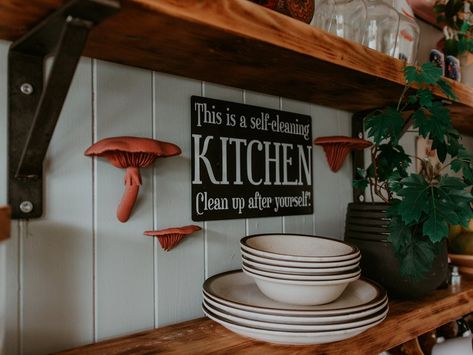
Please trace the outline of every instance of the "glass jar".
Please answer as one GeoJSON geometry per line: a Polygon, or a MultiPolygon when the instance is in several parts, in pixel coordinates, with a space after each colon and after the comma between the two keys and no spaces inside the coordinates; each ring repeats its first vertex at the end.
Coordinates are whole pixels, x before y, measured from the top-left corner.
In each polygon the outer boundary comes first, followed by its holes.
{"type": "Polygon", "coordinates": [[[367,10],[365,0],[321,0],[316,9],[313,24],[318,27],[323,29],[338,36],[354,42],[362,43],[366,20],[367,10]]]}
{"type": "Polygon", "coordinates": [[[398,39],[394,57],[405,61],[409,64],[413,64],[416,62],[420,36],[420,29],[415,19],[414,13],[409,3],[405,0],[386,0],[386,2],[394,7],[400,15],[400,21],[398,39]]]}
{"type": "Polygon", "coordinates": [[[400,20],[400,16],[396,9],[381,0],[368,0],[367,5],[367,21],[363,44],[368,47],[391,56],[395,56],[396,47],[399,29],[400,20]]]}

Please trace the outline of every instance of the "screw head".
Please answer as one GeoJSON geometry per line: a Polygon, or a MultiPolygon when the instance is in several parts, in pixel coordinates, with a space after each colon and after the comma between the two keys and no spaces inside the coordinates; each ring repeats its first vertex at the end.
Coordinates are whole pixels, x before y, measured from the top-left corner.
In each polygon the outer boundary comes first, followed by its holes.
{"type": "Polygon", "coordinates": [[[34,90],[32,85],[28,83],[24,83],[20,86],[20,90],[23,94],[27,95],[31,95],[32,94],[34,90]]]}
{"type": "Polygon", "coordinates": [[[359,131],[358,136],[359,139],[363,139],[363,134],[364,133],[360,132],[359,131]]]}
{"type": "Polygon", "coordinates": [[[25,213],[29,213],[33,211],[33,203],[29,201],[24,201],[22,202],[21,202],[19,207],[22,212],[25,213]]]}
{"type": "Polygon", "coordinates": [[[360,202],[364,202],[364,198],[365,199],[363,195],[360,195],[358,198],[358,199],[360,202]]]}

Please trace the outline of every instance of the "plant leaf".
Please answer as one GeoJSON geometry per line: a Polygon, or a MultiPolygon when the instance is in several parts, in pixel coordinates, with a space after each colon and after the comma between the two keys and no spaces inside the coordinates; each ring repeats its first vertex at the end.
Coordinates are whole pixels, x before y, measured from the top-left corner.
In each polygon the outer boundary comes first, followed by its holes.
{"type": "Polygon", "coordinates": [[[368,137],[372,138],[375,144],[380,144],[383,139],[390,139],[395,145],[398,142],[404,122],[399,111],[392,107],[386,107],[383,111],[367,116],[365,122],[365,128],[367,129],[367,133],[368,137]]]}
{"type": "Polygon", "coordinates": [[[436,256],[437,247],[430,241],[411,237],[406,244],[407,246],[402,252],[399,259],[401,265],[400,270],[401,276],[405,277],[413,281],[420,280],[432,267],[433,262],[436,256]]]}
{"type": "Polygon", "coordinates": [[[431,91],[428,89],[420,89],[417,91],[417,95],[419,99],[419,103],[420,105],[428,108],[432,107],[433,96],[431,91]]]}
{"type": "Polygon", "coordinates": [[[401,181],[403,188],[396,193],[401,197],[402,197],[398,207],[399,214],[405,224],[418,223],[420,220],[423,212],[428,212],[430,209],[430,198],[429,200],[430,187],[424,179],[419,174],[412,174],[401,181]]]}
{"type": "Polygon", "coordinates": [[[473,182],[473,154],[469,153],[462,145],[458,151],[458,155],[452,160],[451,165],[451,169],[455,172],[462,172],[464,178],[467,183],[472,184],[473,182]]]}
{"type": "Polygon", "coordinates": [[[451,86],[448,82],[443,79],[440,79],[437,83],[437,84],[444,94],[449,98],[453,100],[456,100],[457,98],[451,86]]]}

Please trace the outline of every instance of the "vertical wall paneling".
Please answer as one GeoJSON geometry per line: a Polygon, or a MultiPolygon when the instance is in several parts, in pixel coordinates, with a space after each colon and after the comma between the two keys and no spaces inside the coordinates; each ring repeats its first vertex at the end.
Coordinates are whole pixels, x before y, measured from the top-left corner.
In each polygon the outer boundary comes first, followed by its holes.
{"type": "MultiPolygon", "coordinates": [[[[246,235],[245,219],[234,219],[236,220],[210,221],[205,222],[206,244],[206,277],[225,271],[234,269],[241,268],[241,260],[239,248],[239,240],[246,235]]],[[[243,102],[243,90],[221,86],[216,84],[204,83],[204,95],[207,97],[241,103],[243,102]]]]}
{"type": "MultiPolygon", "coordinates": [[[[6,102],[7,98],[7,82],[6,78],[7,64],[7,44],[4,42],[0,42],[0,126],[0,152],[3,152],[7,150],[7,122],[6,118],[7,112],[6,102]]],[[[7,256],[7,247],[11,248],[14,243],[10,241],[10,245],[5,241],[0,243],[0,354],[5,353],[5,340],[7,321],[6,299],[7,295],[7,274],[6,270],[7,256]]],[[[6,158],[7,158],[5,154],[0,154],[0,205],[5,204],[7,199],[6,190],[6,158]]]]}
{"type": "MultiPolygon", "coordinates": [[[[154,196],[155,226],[157,230],[172,227],[179,227],[193,223],[191,217],[191,173],[190,96],[201,94],[201,82],[194,81],[163,74],[155,74],[155,128],[154,133],[155,139],[171,142],[178,145],[183,152],[180,156],[156,160],[154,174],[155,198],[154,196]]],[[[177,247],[168,252],[164,251],[157,244],[156,253],[156,275],[155,279],[157,292],[156,307],[156,313],[157,325],[161,326],[191,318],[202,316],[201,305],[201,287],[204,280],[204,232],[200,231],[184,238],[177,247]]],[[[145,227],[151,229],[153,225],[145,227]]]]}
{"type": "MultiPolygon", "coordinates": [[[[18,256],[19,252],[18,243],[19,245],[18,224],[16,221],[12,226],[12,234],[10,239],[0,244],[3,253],[0,259],[0,267],[4,272],[4,277],[0,282],[0,291],[4,300],[3,308],[0,308],[0,322],[3,322],[4,331],[3,338],[4,340],[3,349],[6,354],[16,354],[19,350],[19,334],[18,330],[19,326],[19,292],[20,288],[19,279],[19,260],[18,256]]],[[[7,157],[6,153],[7,149],[7,67],[8,49],[9,43],[0,40],[0,204],[5,204],[7,201],[7,157]]],[[[2,350],[2,345],[0,339],[0,354],[2,350]]]]}
{"type": "MultiPolygon", "coordinates": [[[[252,218],[247,220],[247,234],[270,233],[275,233],[282,232],[283,228],[283,217],[266,217],[264,218],[252,218]]],[[[245,104],[253,105],[275,109],[280,109],[280,99],[276,97],[254,92],[249,91],[245,91],[245,104]]]]}
{"type": "MultiPolygon", "coordinates": [[[[331,185],[336,186],[337,190],[334,194],[338,200],[338,209],[334,213],[335,217],[338,222],[338,229],[334,233],[329,235],[342,239],[344,238],[347,204],[353,201],[353,192],[352,183],[353,179],[352,172],[352,161],[349,154],[344,164],[337,174],[337,179],[336,183],[331,185]]],[[[336,111],[337,127],[337,131],[341,135],[351,136],[351,125],[352,113],[338,110],[336,111]]]]}
{"type": "MultiPolygon", "coordinates": [[[[123,193],[124,187],[123,183],[125,170],[113,167],[104,159],[100,158],[96,165],[95,177],[96,189],[95,204],[97,209],[95,230],[96,242],[96,286],[97,337],[101,339],[153,327],[154,323],[154,308],[153,242],[151,238],[143,236],[143,231],[153,226],[152,169],[141,169],[142,185],[135,208],[129,220],[125,223],[119,222],[116,217],[116,209],[123,193]]],[[[152,73],[148,71],[97,61],[96,74],[96,139],[117,136],[152,136],[152,73]]]]}
{"type": "MultiPolygon", "coordinates": [[[[315,234],[323,236],[334,237],[339,239],[343,238],[344,225],[346,205],[352,199],[351,184],[352,178],[349,158],[344,165],[337,173],[333,173],[328,166],[323,149],[319,146],[314,146],[314,200],[315,234]]],[[[313,130],[314,139],[321,136],[342,135],[351,135],[351,114],[340,112],[312,104],[313,130]]]]}
{"type": "MultiPolygon", "coordinates": [[[[283,232],[287,233],[308,234],[312,234],[313,232],[314,224],[313,215],[298,215],[294,216],[287,216],[283,217],[283,232]]],[[[301,114],[307,115],[311,115],[311,105],[307,103],[299,101],[287,99],[283,98],[282,101],[282,110],[286,111],[295,112],[301,114]]],[[[312,117],[312,129],[314,129],[314,117],[312,117]]],[[[313,170],[311,175],[314,176],[317,172],[313,170]]],[[[315,148],[314,146],[312,151],[313,153],[315,148]]],[[[314,137],[314,132],[312,134],[314,137]]]]}
{"type": "Polygon", "coordinates": [[[92,341],[92,309],[93,305],[92,290],[92,263],[91,176],[90,172],[91,162],[83,156],[83,149],[91,143],[91,60],[84,58],[80,62],[50,145],[45,161],[45,185],[44,213],[43,218],[29,221],[27,231],[22,235],[23,257],[23,326],[22,333],[24,354],[45,353],[62,349],[67,346],[83,344],[92,341]]]}
{"type": "MultiPolygon", "coordinates": [[[[0,41],[0,152],[7,152],[7,81],[8,49],[9,43],[4,41],[0,41]]],[[[0,154],[0,205],[7,203],[7,185],[6,181],[7,177],[7,155],[3,153],[4,154],[0,154]]]]}

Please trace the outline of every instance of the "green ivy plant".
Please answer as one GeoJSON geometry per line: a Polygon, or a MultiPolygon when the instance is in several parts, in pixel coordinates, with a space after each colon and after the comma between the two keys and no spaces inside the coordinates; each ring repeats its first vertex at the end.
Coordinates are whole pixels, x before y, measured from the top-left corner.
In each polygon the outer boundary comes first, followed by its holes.
{"type": "Polygon", "coordinates": [[[445,104],[434,96],[433,91],[438,89],[451,99],[455,99],[454,94],[449,84],[441,76],[443,71],[431,63],[426,63],[421,67],[407,66],[404,71],[406,83],[397,105],[386,107],[371,113],[365,119],[365,128],[368,136],[373,142],[370,152],[372,161],[367,169],[359,169],[353,187],[360,189],[369,188],[372,200],[377,196],[383,201],[389,204],[388,213],[390,220],[390,235],[388,239],[393,245],[396,257],[400,260],[401,275],[412,280],[419,280],[431,269],[433,261],[441,249],[441,243],[447,237],[449,224],[460,224],[466,226],[473,215],[470,204],[473,200],[470,190],[473,183],[473,154],[467,151],[460,142],[461,137],[458,131],[453,127],[449,111],[445,104]],[[441,164],[434,164],[430,160],[408,156],[399,142],[402,134],[411,126],[418,129],[419,135],[432,141],[432,149],[436,149],[441,164]],[[419,159],[422,168],[420,173],[409,173],[409,167],[413,159],[419,159]],[[448,169],[458,174],[449,175],[448,169]]]}

